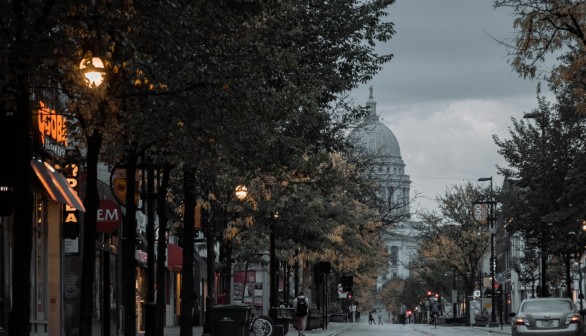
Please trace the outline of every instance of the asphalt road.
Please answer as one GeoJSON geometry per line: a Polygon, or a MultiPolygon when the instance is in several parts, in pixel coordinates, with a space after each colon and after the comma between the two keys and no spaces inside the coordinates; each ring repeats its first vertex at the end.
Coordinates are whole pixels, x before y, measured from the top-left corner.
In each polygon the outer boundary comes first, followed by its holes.
{"type": "MultiPolygon", "coordinates": [[[[336,335],[337,336],[407,336],[472,336],[495,335],[510,335],[510,327],[507,326],[502,329],[500,327],[490,328],[486,327],[482,328],[478,327],[454,326],[438,326],[435,329],[433,325],[417,324],[409,324],[405,325],[399,324],[369,325],[368,323],[360,323],[336,335]]],[[[288,336],[297,336],[297,333],[289,333],[288,336]]]]}

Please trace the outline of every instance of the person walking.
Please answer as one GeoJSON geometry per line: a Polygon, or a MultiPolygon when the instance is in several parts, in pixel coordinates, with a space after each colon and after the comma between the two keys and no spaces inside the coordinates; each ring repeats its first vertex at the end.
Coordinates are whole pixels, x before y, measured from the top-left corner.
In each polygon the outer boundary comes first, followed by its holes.
{"type": "Polygon", "coordinates": [[[370,325],[374,324],[374,318],[372,312],[373,311],[369,312],[369,323],[370,325]]]}
{"type": "Polygon", "coordinates": [[[294,299],[293,306],[296,317],[296,321],[298,333],[298,336],[304,336],[307,325],[307,318],[309,314],[309,299],[305,296],[303,292],[300,292],[298,296],[294,299]]]}
{"type": "Polygon", "coordinates": [[[379,325],[383,325],[382,320],[382,314],[379,310],[378,315],[378,323],[379,325]]]}

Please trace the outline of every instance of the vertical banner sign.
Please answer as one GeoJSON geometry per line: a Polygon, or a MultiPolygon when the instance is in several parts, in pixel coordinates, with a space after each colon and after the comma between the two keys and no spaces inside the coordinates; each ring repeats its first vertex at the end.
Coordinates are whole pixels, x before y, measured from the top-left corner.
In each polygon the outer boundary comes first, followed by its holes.
{"type": "MultiPolygon", "coordinates": [[[[78,210],[68,205],[64,205],[65,208],[63,212],[63,235],[65,246],[65,253],[79,253],[79,240],[80,226],[79,219],[80,215],[78,210]]],[[[77,192],[78,190],[79,167],[75,163],[65,164],[65,168],[63,171],[67,180],[71,186],[73,190],[77,192]]]]}
{"type": "Polygon", "coordinates": [[[476,222],[481,225],[487,225],[488,223],[488,205],[484,203],[474,203],[473,206],[472,211],[473,217],[476,222]]]}

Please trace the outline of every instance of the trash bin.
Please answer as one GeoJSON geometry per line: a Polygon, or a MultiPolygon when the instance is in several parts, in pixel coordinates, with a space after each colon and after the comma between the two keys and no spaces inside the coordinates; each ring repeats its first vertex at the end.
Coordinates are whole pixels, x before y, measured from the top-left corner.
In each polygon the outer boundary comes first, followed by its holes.
{"type": "Polygon", "coordinates": [[[248,336],[250,327],[250,319],[252,312],[252,307],[247,305],[216,305],[210,308],[211,330],[211,334],[215,336],[248,336]]]}
{"type": "Polygon", "coordinates": [[[282,325],[283,325],[283,333],[285,336],[288,332],[290,324],[293,320],[294,313],[294,309],[292,308],[284,307],[280,307],[276,309],[278,314],[277,317],[277,324],[282,325]]]}

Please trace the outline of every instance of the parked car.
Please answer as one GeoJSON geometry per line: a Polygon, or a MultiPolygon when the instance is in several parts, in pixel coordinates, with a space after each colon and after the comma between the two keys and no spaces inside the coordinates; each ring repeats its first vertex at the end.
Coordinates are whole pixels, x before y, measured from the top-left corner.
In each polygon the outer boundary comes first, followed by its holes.
{"type": "Polygon", "coordinates": [[[536,336],[540,335],[561,336],[584,336],[584,323],[573,302],[568,298],[536,298],[534,299],[527,299],[522,302],[517,313],[511,313],[512,321],[512,336],[536,336]]]}

